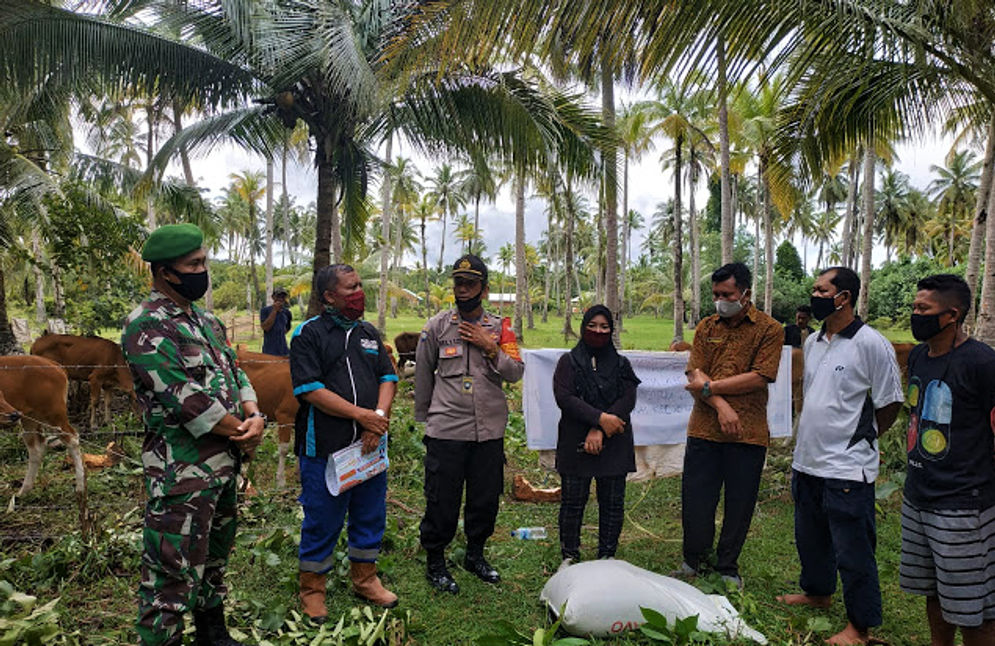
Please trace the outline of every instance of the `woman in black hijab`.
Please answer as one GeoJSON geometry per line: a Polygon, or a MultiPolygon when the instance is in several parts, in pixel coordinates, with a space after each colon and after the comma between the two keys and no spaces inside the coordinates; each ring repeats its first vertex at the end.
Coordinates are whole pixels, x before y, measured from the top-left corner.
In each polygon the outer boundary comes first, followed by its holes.
{"type": "Polygon", "coordinates": [[[556,466],[561,477],[562,495],[559,522],[561,552],[564,559],[579,560],[580,530],[592,478],[596,481],[599,510],[599,533],[598,558],[614,558],[623,521],[626,473],[635,471],[634,446],[629,418],[636,402],[636,390],[640,382],[627,359],[619,354],[612,343],[613,319],[610,310],[601,304],[589,308],[582,319],[582,338],[574,348],[559,359],[553,378],[554,397],[561,413],[558,431],[556,466]]]}

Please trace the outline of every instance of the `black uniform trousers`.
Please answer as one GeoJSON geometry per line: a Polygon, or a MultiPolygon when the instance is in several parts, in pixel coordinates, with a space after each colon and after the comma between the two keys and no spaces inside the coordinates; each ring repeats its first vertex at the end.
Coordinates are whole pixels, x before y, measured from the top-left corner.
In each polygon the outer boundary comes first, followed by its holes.
{"type": "Polygon", "coordinates": [[[685,563],[696,570],[712,549],[715,531],[715,516],[720,494],[724,488],[724,516],[719,540],[715,550],[717,571],[723,575],[738,576],[738,558],[745,542],[755,507],[767,448],[758,445],[716,442],[689,437],[686,444],[682,488],[683,553],[685,563]]]}
{"type": "Polygon", "coordinates": [[[466,495],[464,514],[464,529],[467,539],[467,552],[472,555],[482,555],[484,543],[493,533],[503,485],[503,473],[504,461],[503,438],[481,442],[446,440],[426,436],[423,441],[426,446],[424,491],[426,500],[425,513],[420,525],[421,543],[431,559],[440,557],[457,532],[460,507],[465,483],[466,495]]]}

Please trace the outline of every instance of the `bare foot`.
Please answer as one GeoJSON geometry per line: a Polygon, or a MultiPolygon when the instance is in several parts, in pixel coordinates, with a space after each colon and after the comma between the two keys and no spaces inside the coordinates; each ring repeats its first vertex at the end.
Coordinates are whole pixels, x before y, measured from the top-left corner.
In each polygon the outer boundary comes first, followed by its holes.
{"type": "Polygon", "coordinates": [[[847,626],[840,632],[826,640],[825,643],[834,646],[843,646],[864,645],[869,643],[870,637],[867,631],[862,632],[855,628],[852,623],[848,622],[847,626]]]}
{"type": "Polygon", "coordinates": [[[787,605],[802,605],[821,609],[829,608],[831,604],[831,597],[827,596],[813,596],[805,594],[786,594],[777,596],[776,600],[787,605]]]}

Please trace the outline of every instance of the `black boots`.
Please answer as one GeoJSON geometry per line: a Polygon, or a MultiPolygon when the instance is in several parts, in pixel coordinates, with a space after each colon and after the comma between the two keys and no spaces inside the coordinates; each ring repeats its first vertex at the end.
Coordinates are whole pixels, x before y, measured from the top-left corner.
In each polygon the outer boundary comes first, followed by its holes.
{"type": "Polygon", "coordinates": [[[195,626],[195,646],[245,646],[242,642],[232,639],[228,632],[225,623],[223,603],[206,610],[195,610],[193,614],[195,626]]]}
{"type": "Polygon", "coordinates": [[[483,555],[483,546],[468,546],[465,558],[463,564],[464,569],[473,574],[486,583],[495,584],[500,581],[500,576],[496,569],[487,562],[483,555]]]}
{"type": "Polygon", "coordinates": [[[427,563],[426,577],[432,587],[441,592],[447,592],[453,594],[458,594],[460,588],[447,569],[444,555],[437,555],[429,554],[427,563]]]}

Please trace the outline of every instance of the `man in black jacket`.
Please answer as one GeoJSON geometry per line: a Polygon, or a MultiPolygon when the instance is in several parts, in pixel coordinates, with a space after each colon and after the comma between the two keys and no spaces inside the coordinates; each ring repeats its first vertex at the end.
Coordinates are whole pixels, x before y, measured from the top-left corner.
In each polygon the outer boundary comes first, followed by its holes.
{"type": "Polygon", "coordinates": [[[384,533],[386,516],[386,471],[374,476],[337,495],[331,495],[326,484],[326,467],[332,453],[361,440],[363,454],[377,449],[389,426],[389,413],[396,390],[397,376],[376,328],[362,319],[366,300],[358,274],[349,265],[335,264],[318,271],[314,282],[326,307],[319,316],[306,320],[293,333],[290,352],[291,378],[300,405],[295,422],[295,452],[299,459],[304,515],[299,553],[300,595],[304,611],[317,624],[328,619],[325,604],[326,574],[336,563],[334,548],[348,512],[348,550],[355,593],[381,607],[394,607],[398,597],[383,587],[376,573],[376,563],[384,533]]]}

